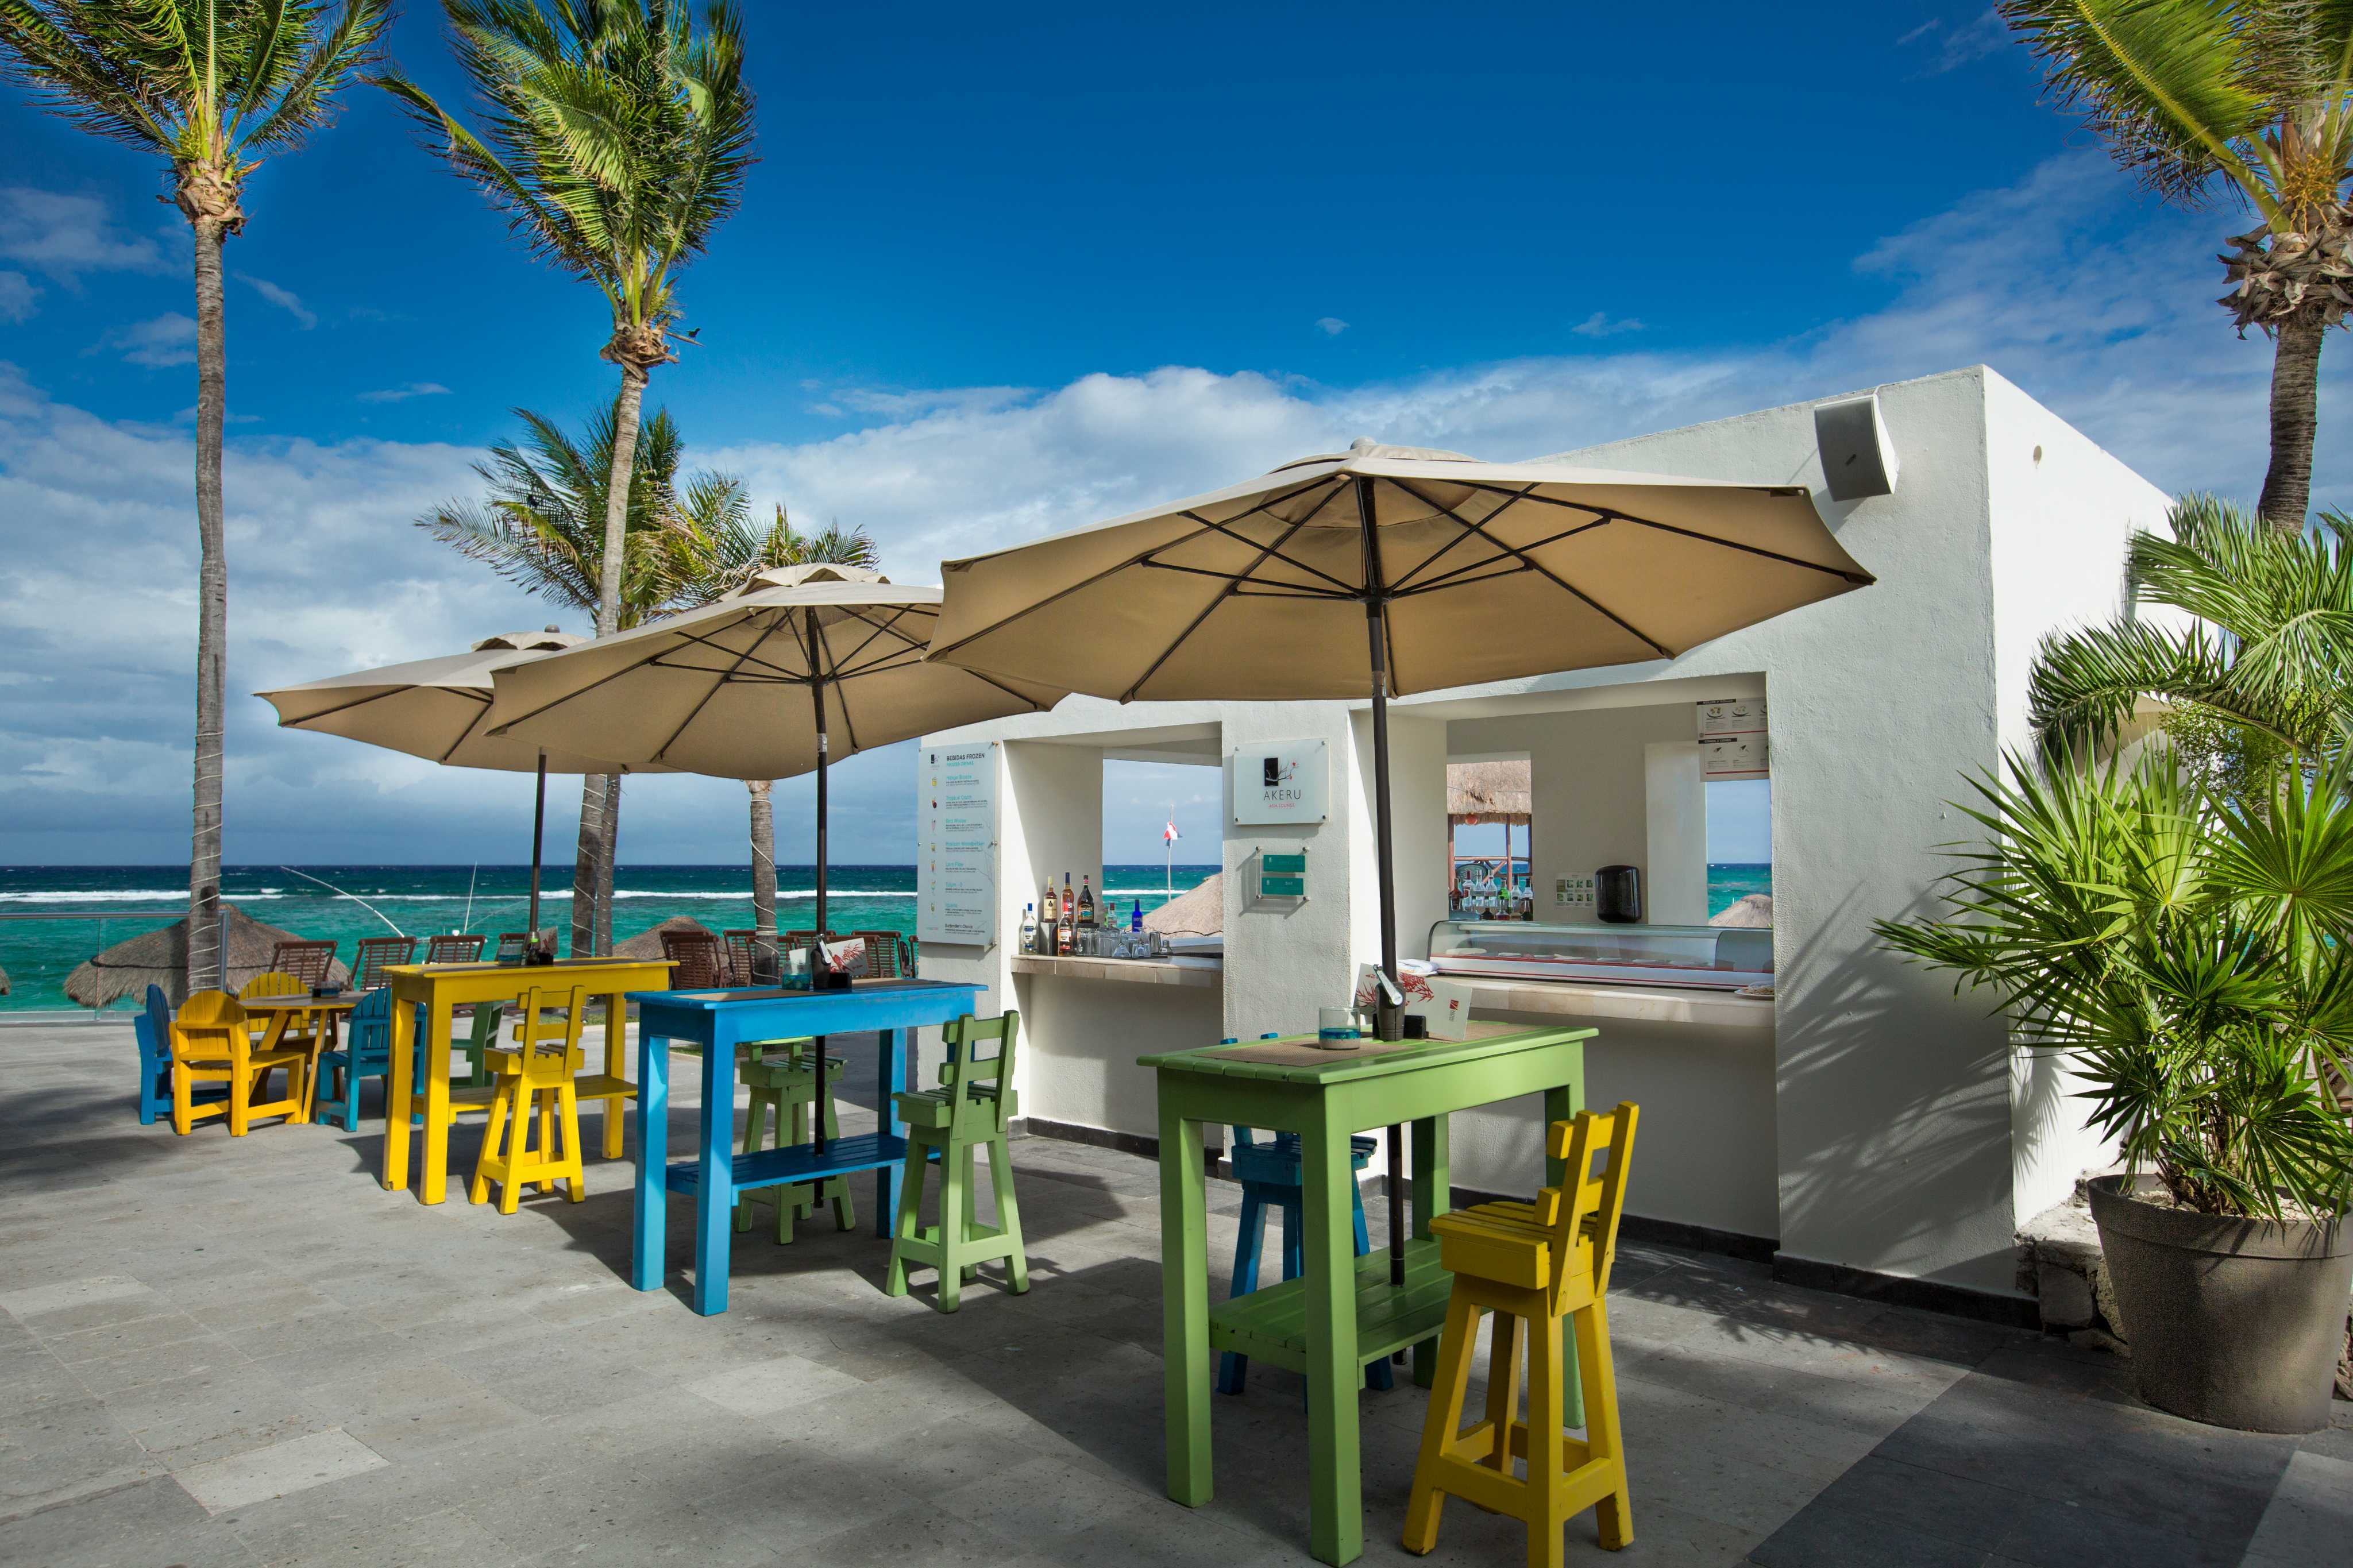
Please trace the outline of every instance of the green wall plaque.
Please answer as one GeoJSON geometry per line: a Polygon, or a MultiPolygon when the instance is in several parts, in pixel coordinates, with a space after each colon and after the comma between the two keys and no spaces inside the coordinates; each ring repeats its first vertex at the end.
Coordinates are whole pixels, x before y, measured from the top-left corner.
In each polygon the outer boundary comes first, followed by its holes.
{"type": "Polygon", "coordinates": [[[1260,881],[1261,896],[1271,898],[1304,898],[1304,876],[1262,875],[1260,881]]]}
{"type": "Polygon", "coordinates": [[[1304,853],[1285,855],[1261,854],[1261,868],[1264,873],[1303,876],[1306,868],[1306,857],[1304,853]]]}

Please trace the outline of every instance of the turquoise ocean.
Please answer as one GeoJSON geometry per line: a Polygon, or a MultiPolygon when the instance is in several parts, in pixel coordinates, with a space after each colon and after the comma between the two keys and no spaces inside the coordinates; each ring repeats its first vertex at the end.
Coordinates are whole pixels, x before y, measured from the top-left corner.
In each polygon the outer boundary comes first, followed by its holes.
{"type": "MultiPolygon", "coordinates": [[[[256,919],[307,938],[337,940],[347,960],[361,937],[470,931],[491,934],[522,927],[527,906],[528,867],[239,866],[224,870],[223,896],[256,919]]],[[[148,867],[0,867],[0,967],[12,982],[0,1011],[71,1008],[61,988],[68,973],[101,948],[164,924],[185,906],[185,868],[148,867]],[[9,920],[29,914],[69,916],[55,920],[9,920]],[[133,914],[152,910],[173,911],[164,920],[133,914]]],[[[687,915],[717,931],[752,923],[747,871],[736,865],[622,867],[617,874],[615,938],[621,941],[674,916],[687,915]]],[[[914,868],[910,865],[835,865],[828,871],[829,921],[836,930],[914,931],[914,868]]],[[[1139,904],[1146,913],[1216,872],[1215,865],[1108,864],[1104,884],[1124,914],[1139,904]]],[[[1771,891],[1768,865],[1711,865],[1711,914],[1748,893],[1771,891]]],[[[812,914],[812,867],[779,866],[778,924],[786,929],[805,925],[812,914]]],[[[542,923],[557,925],[569,942],[570,867],[552,868],[543,885],[542,923]]]]}

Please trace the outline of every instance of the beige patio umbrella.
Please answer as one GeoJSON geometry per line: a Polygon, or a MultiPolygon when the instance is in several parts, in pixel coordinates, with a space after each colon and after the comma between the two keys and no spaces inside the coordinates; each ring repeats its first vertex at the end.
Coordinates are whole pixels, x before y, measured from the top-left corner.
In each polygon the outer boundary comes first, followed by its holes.
{"type": "Polygon", "coordinates": [[[278,710],[280,726],[335,734],[448,765],[537,773],[528,926],[538,931],[547,773],[616,773],[627,771],[618,762],[562,748],[551,749],[491,734],[486,721],[492,697],[491,671],[502,665],[561,651],[585,640],[550,626],[539,632],[505,632],[479,640],[466,652],[374,668],[257,693],[278,710]]]}
{"type": "MultiPolygon", "coordinates": [[[[1382,971],[1398,973],[1386,707],[1389,696],[1573,669],[1671,658],[1711,638],[1873,582],[1828,531],[1803,486],[1725,482],[1537,464],[1488,464],[1451,452],[1358,442],[1348,452],[1308,457],[1227,489],[942,567],[945,595],[932,658],[1008,679],[1059,679],[1076,690],[1119,700],[1285,700],[1369,697],[1373,721],[1382,971]]],[[[1393,1246],[1401,1245],[1399,1139],[1390,1138],[1393,1246]]],[[[1381,1033],[1394,1038],[1398,1012],[1384,1005],[1381,1033]]]]}
{"type": "Polygon", "coordinates": [[[825,564],[765,570],[733,594],[707,605],[497,673],[491,732],[527,743],[567,746],[589,743],[632,763],[736,779],[783,778],[816,771],[814,931],[827,930],[828,768],[830,759],[959,725],[1051,707],[1068,689],[1051,678],[1005,679],[924,660],[939,613],[939,587],[899,584],[862,568],[825,564]]]}

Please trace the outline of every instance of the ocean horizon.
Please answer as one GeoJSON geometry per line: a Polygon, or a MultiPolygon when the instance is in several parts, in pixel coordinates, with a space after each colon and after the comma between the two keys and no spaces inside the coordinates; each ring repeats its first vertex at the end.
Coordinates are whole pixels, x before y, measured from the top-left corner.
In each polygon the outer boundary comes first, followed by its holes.
{"type": "MultiPolygon", "coordinates": [[[[528,904],[529,866],[239,865],[223,868],[222,896],[252,918],[307,938],[336,940],[348,961],[354,942],[365,937],[521,929],[528,904]]],[[[185,866],[0,867],[0,966],[12,983],[0,1012],[73,1008],[61,985],[70,971],[102,948],[178,919],[187,900],[185,866]],[[10,920],[29,913],[74,919],[10,920]],[[171,911],[158,918],[132,911],[171,911]]],[[[752,923],[748,868],[736,865],[622,865],[616,872],[614,935],[622,941],[681,914],[718,930],[752,923]]],[[[915,868],[911,864],[838,864],[828,868],[829,922],[836,929],[914,932],[915,868]]],[[[1219,871],[1217,864],[1107,863],[1101,895],[1147,913],[1219,871]]],[[[1711,916],[1750,892],[1770,893],[1770,866],[1727,862],[1708,868],[1711,916]]],[[[814,867],[778,865],[778,924],[787,930],[811,917],[814,867]]],[[[571,867],[568,861],[543,869],[541,921],[557,926],[568,949],[571,867]]]]}

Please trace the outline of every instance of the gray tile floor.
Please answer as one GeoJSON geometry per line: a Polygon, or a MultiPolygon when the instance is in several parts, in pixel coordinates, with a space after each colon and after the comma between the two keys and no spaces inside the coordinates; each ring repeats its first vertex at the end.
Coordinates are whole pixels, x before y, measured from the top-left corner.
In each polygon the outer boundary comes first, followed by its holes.
{"type": "MultiPolygon", "coordinates": [[[[0,1029],[0,1563],[44,1565],[532,1563],[1141,1563],[1228,1568],[1305,1561],[1303,1403],[1289,1373],[1255,1370],[1247,1397],[1217,1400],[1219,1497],[1196,1511],[1161,1497],[1156,1168],[1146,1161],[1034,1138],[1015,1151],[1035,1283],[1025,1298],[976,1285],[954,1318],[879,1293],[886,1250],[870,1232],[809,1227],[786,1249],[758,1230],[736,1239],[733,1311],[699,1320],[678,1293],[628,1289],[629,1166],[593,1163],[586,1203],[534,1200],[511,1219],[461,1197],[431,1210],[374,1184],[381,1131],[267,1126],[235,1142],[216,1122],[185,1140],[135,1123],[127,1027],[0,1029]]],[[[1614,1561],[1684,1564],[2348,1563],[2353,1548],[2353,1415],[2304,1441],[2221,1433],[2153,1413],[2132,1396],[2126,1366],[2016,1332],[1775,1285],[1761,1269],[1697,1254],[1626,1247],[1612,1302],[1638,1540],[1614,1561]]],[[[1425,1397],[1409,1385],[1364,1397],[1367,1563],[1392,1563],[1425,1397]]],[[[1433,1562],[1518,1562],[1518,1528],[1455,1503],[1433,1562]]],[[[1231,1255],[1234,1189],[1213,1188],[1212,1256],[1231,1255]]],[[[1572,1558],[1600,1562],[1589,1517],[1571,1528],[1572,1558]]]]}

